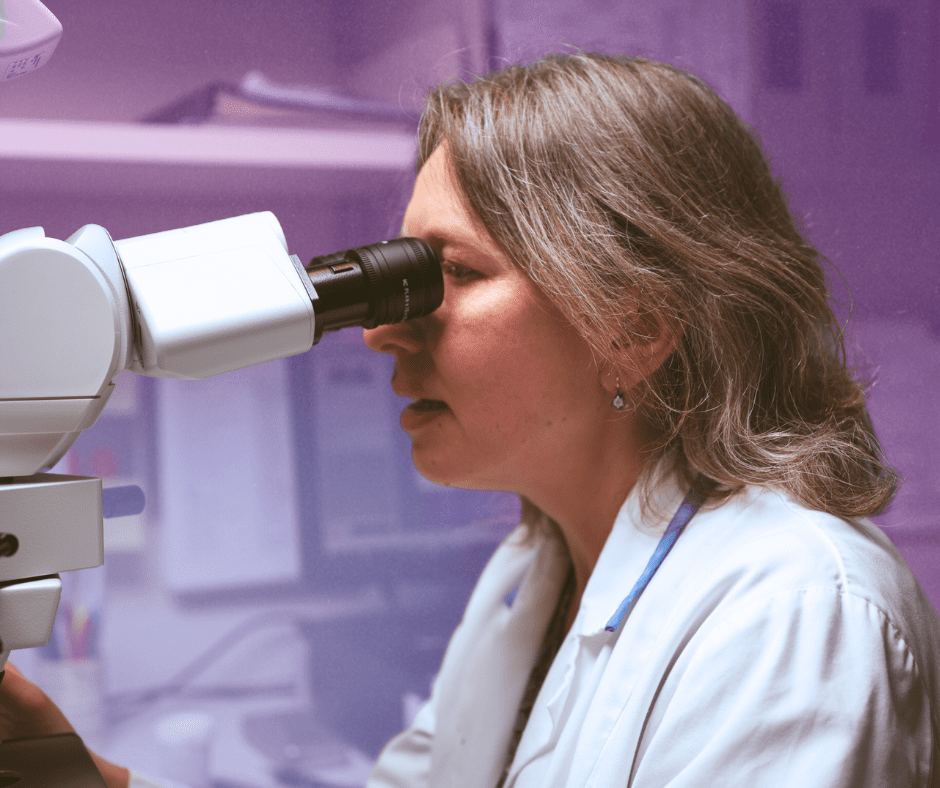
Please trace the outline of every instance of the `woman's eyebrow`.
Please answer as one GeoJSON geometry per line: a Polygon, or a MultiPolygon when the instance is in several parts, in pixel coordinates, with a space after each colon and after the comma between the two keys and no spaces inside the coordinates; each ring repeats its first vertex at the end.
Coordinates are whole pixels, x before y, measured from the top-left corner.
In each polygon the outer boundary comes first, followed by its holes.
{"type": "MultiPolygon", "coordinates": [[[[455,235],[445,230],[436,230],[430,232],[424,233],[422,237],[430,243],[441,245],[465,246],[469,245],[472,239],[469,236],[465,237],[459,234],[455,235]]],[[[403,226],[398,238],[410,237],[405,232],[403,226]]]]}
{"type": "Polygon", "coordinates": [[[451,246],[464,251],[477,253],[486,251],[484,244],[481,243],[481,239],[478,234],[461,230],[452,230],[445,228],[432,230],[425,235],[431,242],[440,244],[442,246],[451,246]]]}
{"type": "MultiPolygon", "coordinates": [[[[421,237],[433,246],[440,248],[446,247],[457,253],[475,257],[482,255],[492,256],[498,253],[497,249],[490,248],[485,239],[480,233],[457,228],[453,229],[445,227],[435,227],[421,233],[421,237]]],[[[400,237],[409,237],[402,226],[400,237]]]]}

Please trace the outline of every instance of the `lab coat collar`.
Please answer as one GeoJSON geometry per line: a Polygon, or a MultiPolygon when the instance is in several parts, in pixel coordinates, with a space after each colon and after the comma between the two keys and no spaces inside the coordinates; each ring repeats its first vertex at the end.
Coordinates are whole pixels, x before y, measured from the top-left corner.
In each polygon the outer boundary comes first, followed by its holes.
{"type": "Polygon", "coordinates": [[[653,469],[645,487],[642,479],[633,487],[618,514],[582,596],[580,608],[572,628],[574,635],[588,636],[603,632],[607,623],[630,592],[646,566],[671,518],[682,502],[687,492],[680,488],[674,473],[661,467],[653,469]],[[644,493],[646,497],[646,506],[642,506],[644,493]]]}
{"type": "Polygon", "coordinates": [[[437,705],[449,711],[438,720],[431,772],[439,776],[439,785],[484,788],[497,784],[504,762],[506,751],[527,682],[571,561],[563,541],[545,532],[525,538],[521,529],[510,536],[487,565],[446,654],[440,675],[465,677],[460,681],[439,681],[435,689],[437,705]]]}
{"type": "MultiPolygon", "coordinates": [[[[671,474],[659,473],[649,478],[647,506],[643,507],[641,484],[635,485],[619,512],[582,596],[581,603],[570,633],[578,642],[566,640],[543,685],[544,700],[535,704],[506,783],[511,786],[520,771],[530,763],[556,746],[571,703],[572,686],[580,662],[587,652],[597,653],[620,636],[605,630],[606,624],[629,593],[646,566],[669,522],[685,495],[671,474]]],[[[618,689],[629,694],[630,687],[622,685],[618,689]]],[[[640,658],[635,651],[631,656],[640,658]]]]}

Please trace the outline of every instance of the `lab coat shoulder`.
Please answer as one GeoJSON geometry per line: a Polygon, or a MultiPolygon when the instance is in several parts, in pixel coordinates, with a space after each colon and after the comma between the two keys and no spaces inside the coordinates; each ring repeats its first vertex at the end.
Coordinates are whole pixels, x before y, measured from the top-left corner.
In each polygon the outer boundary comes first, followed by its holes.
{"type": "MultiPolygon", "coordinates": [[[[940,621],[899,554],[878,528],[866,521],[849,521],[800,507],[779,492],[751,489],[714,512],[701,512],[680,540],[644,610],[637,608],[639,628],[654,607],[661,624],[659,639],[646,655],[664,669],[639,681],[640,690],[619,709],[620,719],[607,740],[613,748],[630,743],[632,765],[601,757],[596,760],[598,786],[615,776],[600,777],[608,767],[631,770],[631,786],[762,785],[837,786],[929,786],[938,740],[940,621]]],[[[628,629],[615,651],[634,641],[628,629]]],[[[607,667],[612,678],[618,674],[616,658],[607,667]]]]}
{"type": "MultiPolygon", "coordinates": [[[[626,503],[591,578],[567,652],[572,675],[553,689],[558,698],[538,697],[533,717],[546,705],[552,749],[520,748],[508,782],[562,788],[583,787],[681,788],[704,785],[815,788],[931,785],[937,778],[940,621],[896,550],[875,526],[807,510],[774,490],[753,488],[694,517],[615,633],[605,631],[604,623],[630,589],[656,541],[626,503]]],[[[562,549],[551,539],[522,540],[515,533],[496,553],[483,574],[448,649],[430,701],[411,729],[393,741],[380,758],[369,787],[494,786],[506,759],[505,747],[520,698],[568,565],[562,549]]]]}
{"type": "Polygon", "coordinates": [[[755,788],[785,785],[857,788],[884,786],[928,786],[936,734],[931,716],[936,708],[908,644],[882,612],[865,600],[820,587],[780,593],[738,608],[694,637],[664,678],[651,704],[632,767],[635,787],[717,784],[755,788]]]}
{"type": "Polygon", "coordinates": [[[899,552],[881,529],[867,519],[850,520],[802,507],[782,492],[751,487],[724,512],[705,513],[684,546],[687,557],[694,553],[700,569],[688,578],[682,590],[686,603],[703,607],[709,613],[711,626],[722,626],[724,621],[774,611],[784,598],[796,608],[793,614],[827,628],[879,619],[885,632],[891,631],[904,642],[931,698],[940,697],[940,619],[899,552]],[[828,597],[843,606],[838,615],[829,607],[815,608],[817,598],[828,597]]]}

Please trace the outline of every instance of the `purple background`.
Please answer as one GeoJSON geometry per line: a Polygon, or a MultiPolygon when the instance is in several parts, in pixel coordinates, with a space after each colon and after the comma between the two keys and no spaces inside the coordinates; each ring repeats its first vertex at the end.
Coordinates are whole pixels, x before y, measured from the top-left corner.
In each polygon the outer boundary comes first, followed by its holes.
{"type": "MultiPolygon", "coordinates": [[[[454,75],[468,77],[489,67],[571,45],[655,57],[688,69],[707,79],[758,132],[808,234],[849,285],[856,309],[848,325],[849,346],[864,374],[874,379],[870,408],[887,453],[908,480],[892,510],[879,519],[906,556],[936,606],[940,601],[940,546],[934,516],[940,502],[940,394],[940,289],[938,191],[940,148],[940,1],[780,2],[749,0],[474,2],[443,0],[395,3],[219,0],[128,3],[124,0],[47,0],[66,30],[52,63],[27,77],[0,86],[0,118],[134,122],[217,83],[236,84],[252,69],[282,83],[324,87],[414,111],[429,85],[454,75]]],[[[116,239],[257,210],[274,210],[293,250],[307,257],[395,235],[405,203],[410,175],[378,176],[366,185],[332,179],[302,185],[277,173],[257,173],[240,185],[214,189],[210,175],[200,188],[144,187],[129,172],[126,185],[104,188],[64,176],[53,190],[0,175],[0,233],[41,223],[50,236],[63,238],[88,221],[105,225],[116,239]]],[[[78,472],[142,478],[153,505],[142,549],[113,551],[108,557],[103,648],[107,693],[159,684],[249,611],[269,602],[255,590],[183,599],[166,591],[154,546],[159,533],[159,447],[152,448],[155,387],[140,382],[133,418],[108,416],[76,447],[71,467],[78,472]],[[167,628],[158,635],[128,629],[126,622],[151,617],[167,628]],[[93,465],[103,448],[113,468],[93,465]]],[[[333,642],[337,652],[313,657],[320,667],[336,660],[354,665],[349,675],[334,677],[335,699],[316,702],[333,711],[368,701],[353,689],[357,672],[385,677],[399,670],[394,655],[403,642],[424,638],[434,655],[467,590],[466,576],[450,592],[439,579],[424,588],[413,561],[400,577],[389,569],[398,561],[379,551],[385,562],[380,583],[306,589],[298,598],[346,604],[374,591],[377,605],[410,610],[402,599],[432,596],[449,599],[436,630],[417,635],[405,625],[387,642],[389,656],[382,664],[360,663],[356,654],[369,647],[342,631],[305,633],[304,643],[333,642]]],[[[398,434],[387,460],[402,467],[395,514],[434,530],[436,517],[450,524],[469,522],[483,509],[497,520],[513,510],[511,500],[426,490],[408,472],[406,439],[398,434]]],[[[267,125],[408,128],[399,122],[312,113],[259,114],[251,122],[267,125]]],[[[387,392],[388,362],[378,358],[364,361],[374,396],[397,419],[396,402],[387,392]]],[[[369,751],[396,725],[389,723],[363,735],[358,744],[369,751]]],[[[295,412],[304,407],[304,371],[294,367],[295,412]]],[[[208,117],[208,124],[245,123],[222,110],[208,117]]],[[[206,486],[227,473],[221,463],[204,471],[206,486]]],[[[836,297],[847,303],[846,287],[837,275],[832,282],[836,297]]],[[[359,718],[337,724],[365,730],[359,718]]],[[[406,679],[394,686],[421,694],[406,679]]],[[[468,574],[477,570],[477,556],[468,559],[468,574]]]]}

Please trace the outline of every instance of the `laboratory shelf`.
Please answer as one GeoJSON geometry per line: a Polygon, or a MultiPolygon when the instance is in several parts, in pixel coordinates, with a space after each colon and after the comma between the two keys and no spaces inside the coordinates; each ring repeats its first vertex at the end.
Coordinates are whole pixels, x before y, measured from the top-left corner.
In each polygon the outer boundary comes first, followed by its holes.
{"type": "Polygon", "coordinates": [[[378,176],[400,177],[412,168],[415,156],[415,132],[396,128],[282,128],[218,125],[183,126],[154,124],[60,121],[26,119],[0,119],[0,192],[83,192],[93,186],[96,191],[142,195],[185,192],[218,193],[242,188],[258,192],[342,188],[344,194],[371,188],[378,176]]]}

